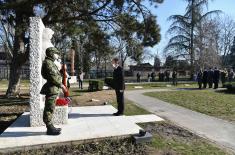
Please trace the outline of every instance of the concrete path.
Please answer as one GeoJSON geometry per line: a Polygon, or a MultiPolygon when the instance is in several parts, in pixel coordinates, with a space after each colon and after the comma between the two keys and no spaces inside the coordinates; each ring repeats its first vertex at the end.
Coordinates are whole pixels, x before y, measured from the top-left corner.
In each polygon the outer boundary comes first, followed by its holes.
{"type": "Polygon", "coordinates": [[[203,114],[172,104],[150,97],[143,95],[143,93],[147,92],[166,91],[170,91],[166,89],[153,89],[149,90],[145,90],[125,91],[125,97],[130,100],[134,102],[141,107],[149,111],[178,125],[198,135],[208,139],[220,145],[229,149],[235,153],[235,124],[230,122],[213,117],[203,114]]]}
{"type": "Polygon", "coordinates": [[[102,138],[108,137],[123,136],[130,135],[138,133],[140,128],[136,123],[152,122],[159,121],[163,121],[163,119],[153,114],[146,115],[124,116],[112,116],[112,112],[113,113],[117,111],[114,107],[110,105],[104,106],[95,106],[77,107],[73,107],[71,112],[69,116],[68,124],[60,125],[62,128],[62,134],[58,136],[47,136],[45,133],[46,127],[29,127],[29,113],[25,113],[20,117],[8,128],[0,135],[0,152],[7,152],[13,149],[25,149],[28,147],[36,146],[41,147],[52,143],[71,142],[83,140],[102,138]]]}

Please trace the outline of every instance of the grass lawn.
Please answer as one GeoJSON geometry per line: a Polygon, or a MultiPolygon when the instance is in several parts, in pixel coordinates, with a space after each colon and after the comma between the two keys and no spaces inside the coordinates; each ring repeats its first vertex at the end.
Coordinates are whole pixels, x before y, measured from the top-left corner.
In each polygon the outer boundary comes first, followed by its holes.
{"type": "MultiPolygon", "coordinates": [[[[139,107],[135,105],[132,101],[125,99],[125,108],[124,115],[129,115],[127,116],[134,115],[138,115],[151,114],[150,112],[146,111],[146,110],[139,107]]],[[[116,102],[112,102],[111,105],[112,105],[116,108],[117,108],[117,104],[116,102]]]]}
{"type": "Polygon", "coordinates": [[[191,140],[191,142],[185,143],[178,139],[167,139],[161,136],[156,134],[157,135],[154,135],[153,141],[151,144],[151,146],[157,149],[163,150],[173,154],[192,155],[224,155],[229,154],[225,152],[201,139],[202,140],[196,139],[198,140],[191,140]],[[169,151],[170,150],[172,151],[169,151]]]}
{"type": "Polygon", "coordinates": [[[183,82],[179,83],[176,87],[172,85],[172,82],[156,82],[152,83],[138,83],[126,84],[126,90],[131,90],[146,89],[150,89],[165,88],[180,88],[178,87],[183,88],[196,88],[197,86],[198,85],[194,82],[183,82]],[[135,88],[135,86],[140,86],[144,88],[135,88]]]}
{"type": "Polygon", "coordinates": [[[203,113],[208,115],[213,116],[231,121],[235,121],[235,94],[229,93],[225,91],[216,91],[210,90],[206,89],[208,90],[184,90],[180,91],[164,92],[155,92],[145,93],[145,95],[157,98],[161,100],[181,106],[185,107],[189,109],[203,113]]]}
{"type": "MultiPolygon", "coordinates": [[[[0,80],[0,86],[2,86],[7,87],[8,85],[8,80],[0,80]]],[[[28,85],[29,87],[29,80],[21,80],[21,83],[20,84],[27,87],[28,85]]]]}
{"type": "Polygon", "coordinates": [[[155,150],[153,154],[156,153],[156,150],[159,150],[159,154],[171,154],[176,155],[174,154],[191,155],[223,155],[230,154],[230,153],[221,149],[217,147],[213,144],[197,136],[192,133],[174,125],[169,122],[160,122],[156,123],[149,123],[140,125],[145,129],[145,130],[151,132],[149,133],[153,134],[153,139],[149,146],[155,150]]]}
{"type": "MultiPolygon", "coordinates": [[[[149,133],[153,134],[153,141],[146,146],[149,147],[149,154],[170,154],[199,155],[224,155],[228,154],[228,153],[224,151],[212,144],[211,144],[207,141],[195,135],[194,134],[174,125],[169,122],[159,122],[155,123],[152,123],[140,124],[145,130],[151,132],[149,133]]],[[[125,100],[125,110],[124,114],[127,115],[138,115],[149,114],[151,113],[135,105],[132,101],[128,100],[125,100]]],[[[116,101],[111,104],[115,107],[117,106],[116,101]]]]}
{"type": "Polygon", "coordinates": [[[28,109],[28,99],[27,97],[23,98],[18,98],[17,99],[9,98],[11,99],[5,98],[4,94],[3,96],[1,91],[0,93],[0,134],[12,123],[24,112],[28,109]]]}

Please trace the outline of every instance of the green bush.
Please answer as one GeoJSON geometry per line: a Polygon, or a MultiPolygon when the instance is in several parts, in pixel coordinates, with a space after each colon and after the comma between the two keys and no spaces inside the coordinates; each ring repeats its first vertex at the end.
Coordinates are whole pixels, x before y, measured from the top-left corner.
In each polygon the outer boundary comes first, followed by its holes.
{"type": "Polygon", "coordinates": [[[89,86],[88,90],[91,91],[101,91],[103,89],[104,83],[102,80],[89,80],[89,86]]]}
{"type": "Polygon", "coordinates": [[[114,88],[113,78],[111,77],[107,77],[107,79],[106,77],[104,81],[106,85],[112,88],[114,88]]]}
{"type": "Polygon", "coordinates": [[[235,82],[227,82],[223,85],[230,91],[234,91],[235,89],[235,82]]]}

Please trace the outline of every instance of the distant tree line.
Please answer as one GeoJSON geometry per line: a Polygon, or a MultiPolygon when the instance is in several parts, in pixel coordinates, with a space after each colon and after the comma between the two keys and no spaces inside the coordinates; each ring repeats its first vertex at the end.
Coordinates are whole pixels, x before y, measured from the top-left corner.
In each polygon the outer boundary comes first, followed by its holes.
{"type": "Polygon", "coordinates": [[[92,63],[96,64],[98,70],[101,62],[105,62],[110,59],[110,55],[119,54],[124,64],[127,57],[128,57],[136,61],[140,60],[144,52],[143,48],[156,45],[160,40],[160,29],[155,17],[145,5],[152,5],[156,6],[164,1],[162,0],[150,0],[147,2],[143,0],[102,0],[98,1],[94,0],[56,0],[52,1],[44,0],[0,0],[0,44],[4,46],[7,53],[11,61],[10,70],[10,75],[8,89],[6,93],[7,97],[13,97],[19,94],[19,90],[21,75],[20,71],[24,63],[28,60],[29,54],[29,40],[28,35],[29,21],[29,17],[40,16],[46,26],[52,28],[55,32],[55,36],[53,39],[54,45],[58,48],[63,51],[73,46],[76,52],[77,67],[82,66],[78,69],[88,70],[92,63]]]}
{"type": "Polygon", "coordinates": [[[229,56],[231,52],[232,41],[235,34],[235,22],[231,18],[224,15],[221,10],[217,10],[207,11],[206,9],[208,6],[209,0],[186,0],[188,4],[183,15],[173,15],[168,18],[172,23],[167,33],[171,35],[171,37],[164,51],[166,55],[172,56],[176,59],[184,59],[190,63],[192,76],[196,69],[203,68],[213,67],[215,66],[219,67],[231,65],[232,61],[228,61],[229,56]]]}

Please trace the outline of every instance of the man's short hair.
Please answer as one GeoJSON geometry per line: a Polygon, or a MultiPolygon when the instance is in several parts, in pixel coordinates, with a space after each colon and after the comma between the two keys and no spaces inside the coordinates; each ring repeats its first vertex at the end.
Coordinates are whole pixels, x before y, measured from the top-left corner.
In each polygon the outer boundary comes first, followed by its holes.
{"type": "Polygon", "coordinates": [[[115,63],[119,63],[119,58],[115,57],[117,58],[113,58],[113,60],[115,63]]]}

